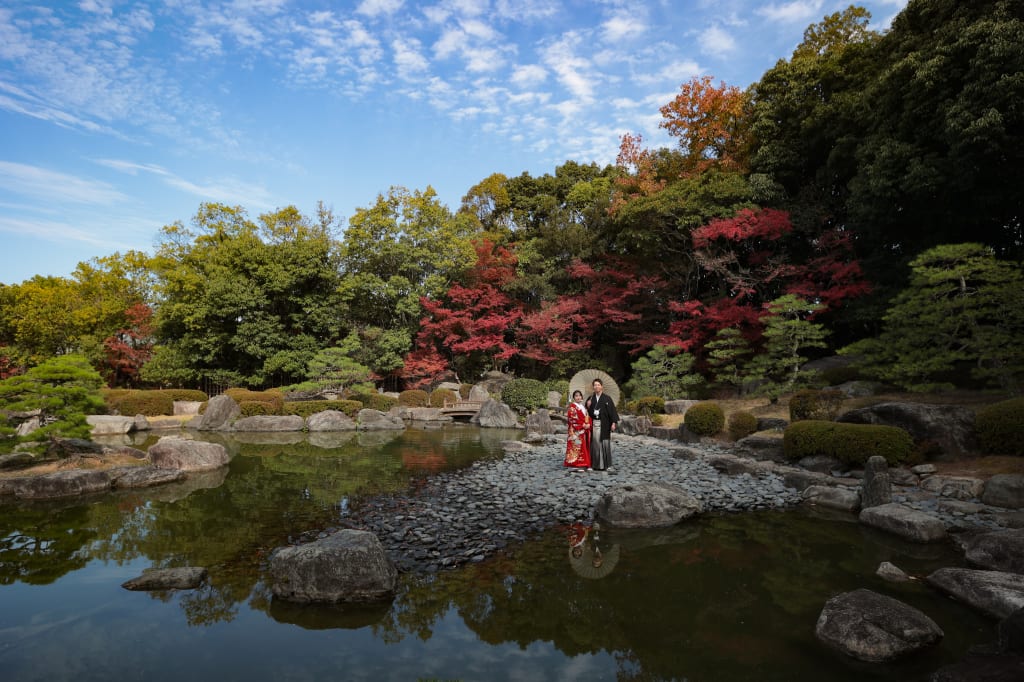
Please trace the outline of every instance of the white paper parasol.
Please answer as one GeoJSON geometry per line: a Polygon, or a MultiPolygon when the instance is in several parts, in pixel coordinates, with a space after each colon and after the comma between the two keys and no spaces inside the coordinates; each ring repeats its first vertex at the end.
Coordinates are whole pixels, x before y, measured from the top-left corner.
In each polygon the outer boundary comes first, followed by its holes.
{"type": "Polygon", "coordinates": [[[590,579],[597,579],[605,577],[612,572],[618,562],[620,553],[620,546],[616,544],[600,554],[600,559],[595,563],[595,552],[590,543],[586,543],[580,556],[574,556],[570,547],[569,556],[570,562],[575,572],[582,577],[590,579]]]}
{"type": "Polygon", "coordinates": [[[580,390],[586,399],[593,391],[592,383],[594,379],[598,379],[603,383],[604,391],[618,406],[620,395],[620,390],[614,379],[606,373],[597,369],[585,369],[576,373],[570,381],[569,390],[569,400],[576,390],[580,390]]]}

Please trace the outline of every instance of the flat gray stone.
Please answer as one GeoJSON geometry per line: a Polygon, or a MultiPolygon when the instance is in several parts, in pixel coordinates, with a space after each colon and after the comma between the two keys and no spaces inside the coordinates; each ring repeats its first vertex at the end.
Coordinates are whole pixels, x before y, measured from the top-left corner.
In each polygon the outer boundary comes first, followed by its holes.
{"type": "Polygon", "coordinates": [[[122,583],[123,588],[134,591],[150,591],[174,589],[193,589],[199,587],[208,577],[207,569],[200,567],[177,567],[179,568],[145,569],[142,575],[122,583]]]}
{"type": "Polygon", "coordinates": [[[945,526],[940,520],[926,513],[907,508],[898,503],[892,503],[864,509],[860,512],[859,519],[861,523],[899,536],[912,542],[925,543],[943,541],[947,536],[945,526]]]}
{"type": "Polygon", "coordinates": [[[854,490],[827,486],[813,485],[803,491],[802,496],[805,503],[848,512],[856,512],[860,509],[861,501],[859,493],[854,490]]]}
{"type": "Polygon", "coordinates": [[[942,568],[929,575],[925,580],[935,588],[995,618],[1005,618],[1024,606],[1024,575],[1004,572],[961,568],[942,568]]]}

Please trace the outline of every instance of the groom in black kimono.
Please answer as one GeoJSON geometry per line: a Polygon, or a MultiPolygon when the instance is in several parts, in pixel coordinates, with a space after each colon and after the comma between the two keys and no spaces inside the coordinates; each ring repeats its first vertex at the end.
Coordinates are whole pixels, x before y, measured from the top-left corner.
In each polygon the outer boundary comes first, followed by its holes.
{"type": "Polygon", "coordinates": [[[603,392],[603,382],[596,378],[593,382],[593,393],[587,400],[585,404],[589,415],[593,421],[593,433],[591,451],[592,468],[596,471],[603,471],[611,466],[611,445],[610,438],[611,432],[616,430],[619,417],[613,400],[603,392]]]}

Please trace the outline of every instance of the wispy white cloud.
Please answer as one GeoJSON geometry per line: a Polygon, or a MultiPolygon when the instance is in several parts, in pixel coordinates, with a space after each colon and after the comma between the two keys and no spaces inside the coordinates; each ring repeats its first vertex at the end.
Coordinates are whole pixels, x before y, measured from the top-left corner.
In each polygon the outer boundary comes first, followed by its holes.
{"type": "Polygon", "coordinates": [[[585,102],[592,100],[594,95],[596,75],[592,73],[591,65],[588,59],[577,54],[576,50],[582,43],[581,36],[573,31],[562,36],[543,50],[543,59],[548,68],[555,74],[558,81],[575,97],[585,102]]]}
{"type": "Polygon", "coordinates": [[[125,201],[129,198],[106,183],[26,164],[0,161],[0,185],[5,191],[20,195],[34,197],[52,201],[99,205],[110,205],[125,201]]]}
{"type": "Polygon", "coordinates": [[[159,177],[168,186],[206,200],[254,207],[260,209],[272,208],[274,204],[269,192],[262,184],[246,182],[230,177],[198,183],[181,177],[156,164],[146,164],[116,159],[96,159],[98,164],[135,176],[142,172],[159,177]]]}
{"type": "Polygon", "coordinates": [[[404,0],[362,0],[356,9],[356,13],[371,17],[393,14],[403,7],[404,0]]]}
{"type": "Polygon", "coordinates": [[[731,34],[719,26],[713,25],[703,31],[699,36],[698,40],[702,53],[717,57],[725,57],[737,52],[737,43],[731,34]]]}
{"type": "Polygon", "coordinates": [[[621,12],[616,14],[602,23],[602,32],[605,40],[613,43],[638,38],[647,32],[647,24],[631,12],[621,12]]]}
{"type": "Polygon", "coordinates": [[[540,85],[546,80],[548,73],[544,67],[536,64],[522,65],[515,67],[510,77],[510,81],[515,85],[521,87],[534,87],[540,85]]]}
{"type": "Polygon", "coordinates": [[[411,38],[397,38],[392,43],[392,48],[394,55],[394,59],[399,76],[408,79],[416,76],[428,70],[430,65],[428,60],[420,53],[421,46],[418,40],[411,38]]]}
{"type": "Polygon", "coordinates": [[[794,0],[787,3],[772,3],[756,9],[756,13],[772,21],[790,23],[819,19],[823,4],[822,0],[794,0]]]}
{"type": "Polygon", "coordinates": [[[0,232],[34,238],[56,243],[77,242],[86,244],[90,247],[102,247],[106,249],[110,247],[110,237],[101,233],[94,233],[81,227],[64,222],[5,216],[0,215],[0,232]]]}

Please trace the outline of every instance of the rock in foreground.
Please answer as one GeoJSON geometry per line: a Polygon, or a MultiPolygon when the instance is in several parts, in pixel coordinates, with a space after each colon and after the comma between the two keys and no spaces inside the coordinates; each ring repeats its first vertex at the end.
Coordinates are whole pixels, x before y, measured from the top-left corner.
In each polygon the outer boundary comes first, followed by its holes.
{"type": "Polygon", "coordinates": [[[596,517],[615,527],[624,528],[654,528],[671,526],[700,512],[702,508],[700,501],[677,486],[660,483],[649,483],[620,486],[609,490],[602,495],[595,509],[596,517]]]}
{"type": "Polygon", "coordinates": [[[944,636],[942,630],[924,613],[899,601],[866,589],[859,589],[836,596],[826,602],[817,622],[815,633],[819,640],[847,655],[868,662],[884,662],[893,660],[936,643],[944,636]]]}
{"type": "Polygon", "coordinates": [[[215,469],[225,466],[229,463],[229,456],[225,447],[219,444],[175,438],[165,437],[149,448],[148,453],[153,466],[166,469],[175,469],[185,471],[203,471],[215,469]]]}
{"type": "Polygon", "coordinates": [[[1024,576],[1007,572],[966,569],[962,568],[942,568],[929,575],[926,580],[929,584],[943,592],[995,618],[1005,618],[1024,606],[1024,576]]]}
{"type": "Polygon", "coordinates": [[[907,508],[897,503],[890,503],[862,510],[859,517],[861,523],[892,533],[912,542],[925,543],[943,541],[947,536],[945,526],[939,519],[919,511],[907,508]]]}
{"type": "Polygon", "coordinates": [[[271,554],[269,564],[271,588],[275,596],[286,600],[300,602],[324,602],[328,603],[376,601],[392,597],[397,583],[397,569],[388,557],[376,536],[371,532],[352,530],[341,530],[325,538],[302,545],[278,548],[271,554]]]}
{"type": "Polygon", "coordinates": [[[146,591],[176,589],[193,589],[199,587],[208,577],[207,569],[200,567],[177,567],[179,568],[145,569],[142,575],[122,583],[123,588],[135,591],[146,591]]]}

